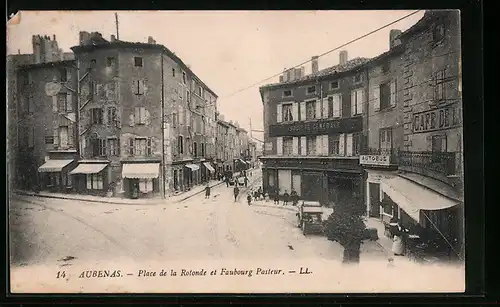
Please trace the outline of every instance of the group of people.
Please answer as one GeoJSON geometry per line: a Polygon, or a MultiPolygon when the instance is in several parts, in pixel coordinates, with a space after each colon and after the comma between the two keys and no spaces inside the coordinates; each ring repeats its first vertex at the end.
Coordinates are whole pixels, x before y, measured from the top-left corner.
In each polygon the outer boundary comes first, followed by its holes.
{"type": "MultiPolygon", "coordinates": [[[[294,189],[292,189],[290,195],[286,189],[282,197],[283,201],[282,205],[285,206],[291,201],[293,205],[297,206],[299,199],[299,197],[297,193],[294,189]]],[[[279,193],[277,190],[275,194],[274,192],[274,204],[279,205],[279,193]]]]}

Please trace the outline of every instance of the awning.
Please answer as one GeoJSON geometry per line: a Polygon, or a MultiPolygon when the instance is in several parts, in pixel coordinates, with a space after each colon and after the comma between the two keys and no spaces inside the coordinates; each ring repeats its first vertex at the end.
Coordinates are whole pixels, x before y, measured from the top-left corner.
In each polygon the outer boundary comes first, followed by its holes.
{"type": "Polygon", "coordinates": [[[251,162],[249,161],[244,161],[246,164],[251,165],[251,162]]]}
{"type": "Polygon", "coordinates": [[[214,171],[215,173],[215,170],[210,163],[206,162],[203,163],[203,164],[209,171],[213,173],[214,171]]]}
{"type": "Polygon", "coordinates": [[[75,169],[70,172],[70,174],[95,174],[100,172],[109,164],[99,163],[80,163],[75,169]]]}
{"type": "Polygon", "coordinates": [[[159,163],[124,163],[122,167],[122,178],[130,178],[151,179],[159,177],[159,163]]]}
{"type": "Polygon", "coordinates": [[[193,164],[187,164],[185,165],[188,169],[189,168],[193,171],[199,170],[200,166],[199,168],[199,165],[193,164]]]}
{"type": "Polygon", "coordinates": [[[63,168],[75,160],[69,160],[65,159],[67,160],[48,160],[41,166],[38,169],[39,172],[58,172],[62,171],[63,168]]]}
{"type": "Polygon", "coordinates": [[[433,191],[401,177],[395,177],[388,179],[382,179],[381,184],[382,190],[403,210],[416,221],[420,223],[420,210],[440,210],[452,207],[458,204],[458,202],[445,197],[433,191]]]}

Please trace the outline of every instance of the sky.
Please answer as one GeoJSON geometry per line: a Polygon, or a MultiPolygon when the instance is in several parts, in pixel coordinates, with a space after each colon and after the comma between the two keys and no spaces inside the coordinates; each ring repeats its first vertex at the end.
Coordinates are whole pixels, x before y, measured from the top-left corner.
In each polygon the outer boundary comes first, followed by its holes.
{"type": "MultiPolygon", "coordinates": [[[[381,11],[118,11],[120,41],[147,42],[148,36],[152,36],[158,44],[164,45],[175,53],[219,96],[218,108],[227,120],[237,121],[241,127],[249,130],[250,118],[253,130],[263,130],[262,104],[258,87],[265,84],[278,82],[278,77],[268,78],[290,68],[357,38],[413,12],[400,10],[381,11]],[[238,93],[233,93],[261,81],[265,81],[238,93]]],[[[37,34],[55,36],[59,46],[65,52],[70,52],[70,47],[77,45],[80,31],[99,32],[109,41],[111,34],[116,34],[115,11],[23,11],[10,21],[7,27],[7,54],[32,53],[31,36],[37,34]]],[[[407,30],[423,16],[424,10],[412,16],[345,47],[349,60],[358,57],[374,57],[388,50],[390,29],[407,30]]],[[[319,58],[319,70],[338,64],[338,50],[319,58]]],[[[262,133],[253,132],[253,137],[262,140],[262,133]]],[[[306,74],[311,73],[311,63],[305,65],[306,74]]]]}

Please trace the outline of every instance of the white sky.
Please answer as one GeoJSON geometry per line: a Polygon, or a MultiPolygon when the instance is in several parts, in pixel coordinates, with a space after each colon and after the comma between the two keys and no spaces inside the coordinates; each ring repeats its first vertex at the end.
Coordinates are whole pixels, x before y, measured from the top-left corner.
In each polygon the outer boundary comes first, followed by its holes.
{"type": "MultiPolygon", "coordinates": [[[[147,37],[151,36],[160,44],[164,45],[174,52],[219,96],[218,107],[227,120],[237,121],[248,130],[250,117],[253,129],[262,130],[262,104],[257,86],[229,97],[225,96],[281,72],[287,67],[292,67],[358,37],[408,14],[413,11],[167,11],[119,11],[119,32],[121,41],[147,42],[147,37]]],[[[69,52],[71,47],[78,44],[79,31],[98,31],[107,39],[116,32],[114,11],[48,11],[38,12],[22,11],[19,24],[9,24],[7,28],[7,53],[32,53],[31,35],[55,35],[59,45],[65,52],[69,52]]],[[[412,16],[346,47],[349,59],[356,57],[373,57],[386,51],[389,46],[389,29],[406,30],[423,16],[424,10],[412,16]]],[[[338,64],[338,50],[318,59],[320,69],[338,64]]],[[[276,77],[261,84],[278,82],[276,77]]],[[[262,133],[254,133],[255,137],[262,139],[262,133]]],[[[306,66],[306,74],[310,72],[310,62],[306,66]]]]}

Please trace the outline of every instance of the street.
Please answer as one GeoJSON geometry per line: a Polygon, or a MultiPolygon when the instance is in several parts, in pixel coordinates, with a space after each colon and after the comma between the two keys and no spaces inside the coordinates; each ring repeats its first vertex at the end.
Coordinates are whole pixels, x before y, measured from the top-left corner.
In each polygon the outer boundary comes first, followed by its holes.
{"type": "MultiPolygon", "coordinates": [[[[24,196],[17,196],[11,202],[10,218],[11,230],[11,261],[13,266],[25,266],[33,264],[54,264],[70,259],[72,264],[79,264],[125,259],[133,261],[198,260],[204,261],[229,259],[234,260],[257,259],[295,259],[310,258],[341,261],[343,249],[335,242],[328,241],[325,237],[312,235],[305,237],[295,225],[295,212],[274,206],[262,201],[248,206],[242,188],[242,196],[235,204],[231,188],[221,185],[212,189],[212,199],[205,199],[203,192],[183,202],[154,205],[117,205],[24,196]]],[[[361,259],[385,259],[384,251],[374,242],[366,242],[362,248],[361,259]]]]}

